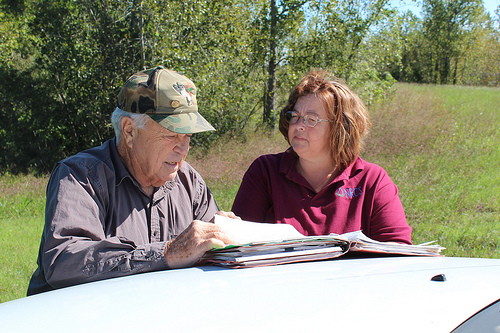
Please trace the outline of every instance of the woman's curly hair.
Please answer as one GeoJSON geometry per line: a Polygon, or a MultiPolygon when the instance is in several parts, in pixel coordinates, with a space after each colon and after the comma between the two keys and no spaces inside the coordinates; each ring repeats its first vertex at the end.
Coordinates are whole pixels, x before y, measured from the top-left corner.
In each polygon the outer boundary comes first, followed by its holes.
{"type": "Polygon", "coordinates": [[[285,116],[286,112],[293,110],[296,102],[300,97],[313,94],[323,101],[331,125],[330,134],[330,145],[332,157],[337,168],[343,169],[352,164],[361,151],[363,141],[371,128],[371,124],[367,110],[364,104],[358,96],[345,84],[335,77],[323,70],[315,70],[311,71],[303,77],[298,85],[291,92],[287,104],[280,112],[279,129],[282,134],[289,143],[288,133],[289,123],[285,116]]]}

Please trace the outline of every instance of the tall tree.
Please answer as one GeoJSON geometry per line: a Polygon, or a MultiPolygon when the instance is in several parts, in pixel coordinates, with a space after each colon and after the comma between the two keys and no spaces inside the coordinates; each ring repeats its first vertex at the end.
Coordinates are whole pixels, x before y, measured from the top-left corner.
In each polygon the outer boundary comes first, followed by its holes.
{"type": "Polygon", "coordinates": [[[377,72],[374,51],[368,44],[369,36],[392,14],[388,0],[332,0],[328,1],[318,0],[311,4],[308,22],[302,32],[302,36],[291,42],[289,66],[294,68],[299,72],[304,72],[314,67],[326,69],[349,83],[353,88],[358,89],[361,96],[368,103],[382,96],[387,88],[391,86],[394,82],[393,78],[386,72],[382,73],[377,72]]]}
{"type": "Polygon", "coordinates": [[[256,37],[254,44],[254,51],[259,59],[256,61],[266,63],[266,75],[267,77],[264,92],[264,98],[263,115],[262,120],[268,129],[274,130],[275,125],[276,107],[276,89],[277,73],[279,65],[286,62],[289,56],[289,50],[287,47],[287,40],[291,35],[295,35],[301,25],[305,20],[304,7],[310,0],[266,0],[261,2],[260,9],[257,8],[259,14],[254,22],[260,29],[260,36],[256,37]]]}
{"type": "MultiPolygon", "coordinates": [[[[496,86],[500,85],[500,31],[497,21],[484,11],[479,17],[479,22],[474,25],[473,28],[466,31],[459,46],[459,51],[460,57],[455,62],[454,79],[454,83],[461,84],[477,85],[496,86]]],[[[496,11],[500,15],[500,5],[496,11]]]]}
{"type": "Polygon", "coordinates": [[[423,18],[424,34],[430,46],[428,54],[430,77],[431,82],[440,83],[451,83],[454,81],[452,73],[452,60],[457,61],[461,56],[460,51],[460,47],[464,33],[472,29],[482,8],[482,0],[423,0],[423,18]]]}
{"type": "Polygon", "coordinates": [[[422,62],[417,51],[423,47],[422,21],[411,11],[407,11],[403,13],[396,12],[392,15],[371,33],[367,43],[370,50],[371,57],[375,63],[375,67],[379,73],[388,73],[398,81],[422,82],[422,62]]]}

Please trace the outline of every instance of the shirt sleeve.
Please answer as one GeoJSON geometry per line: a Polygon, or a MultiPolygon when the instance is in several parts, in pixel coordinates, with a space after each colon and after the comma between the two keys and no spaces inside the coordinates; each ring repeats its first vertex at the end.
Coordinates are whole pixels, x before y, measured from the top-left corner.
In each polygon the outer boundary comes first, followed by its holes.
{"type": "Polygon", "coordinates": [[[105,228],[106,216],[108,201],[101,196],[101,184],[92,179],[82,170],[63,164],[59,164],[52,174],[47,187],[46,220],[43,236],[40,265],[47,282],[52,288],[58,288],[103,279],[168,268],[163,252],[166,244],[162,242],[141,245],[137,245],[127,239],[120,237],[106,237],[105,228]]]}
{"type": "Polygon", "coordinates": [[[411,237],[412,228],[407,223],[404,210],[398,192],[398,188],[383,169],[374,187],[373,200],[373,204],[371,214],[370,233],[368,236],[379,241],[389,241],[410,244],[412,244],[411,237]]]}
{"type": "Polygon", "coordinates": [[[241,184],[233,202],[232,211],[238,216],[244,220],[258,222],[274,222],[274,216],[267,216],[273,206],[272,201],[272,197],[270,191],[270,177],[265,164],[262,162],[262,158],[257,158],[251,165],[244,175],[241,184]]]}

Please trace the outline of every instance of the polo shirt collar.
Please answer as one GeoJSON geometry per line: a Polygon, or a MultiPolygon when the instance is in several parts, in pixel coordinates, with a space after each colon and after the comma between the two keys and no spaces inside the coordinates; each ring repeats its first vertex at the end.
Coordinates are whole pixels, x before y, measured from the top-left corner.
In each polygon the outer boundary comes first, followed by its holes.
{"type": "Polygon", "coordinates": [[[294,182],[304,186],[311,186],[307,182],[302,175],[299,174],[296,168],[297,155],[290,146],[283,154],[281,158],[279,169],[280,173],[284,175],[289,179],[294,182]]]}
{"type": "Polygon", "coordinates": [[[354,176],[364,169],[364,161],[358,156],[357,156],[354,162],[349,165],[344,171],[333,180],[333,182],[342,181],[347,181],[354,176]]]}
{"type": "MultiPolygon", "coordinates": [[[[310,186],[304,178],[297,170],[296,167],[297,155],[290,146],[283,154],[280,163],[279,169],[280,173],[284,174],[287,178],[301,185],[306,186],[310,186]]],[[[333,180],[329,185],[340,181],[345,182],[357,174],[364,169],[364,162],[358,155],[354,162],[345,169],[337,176],[333,180]]]]}

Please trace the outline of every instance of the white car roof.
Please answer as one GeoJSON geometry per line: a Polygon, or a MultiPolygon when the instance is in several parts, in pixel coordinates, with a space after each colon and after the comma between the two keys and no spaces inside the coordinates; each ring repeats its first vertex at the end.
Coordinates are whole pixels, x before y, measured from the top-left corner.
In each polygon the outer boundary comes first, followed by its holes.
{"type": "Polygon", "coordinates": [[[500,298],[500,259],[484,259],[433,257],[386,257],[382,258],[351,258],[263,267],[235,269],[207,266],[147,273],[95,282],[53,291],[0,304],[0,326],[4,332],[151,332],[156,330],[174,332],[269,332],[306,332],[347,330],[353,332],[449,332],[478,311],[500,298]],[[445,281],[432,281],[435,276],[444,277],[445,281]]]}

